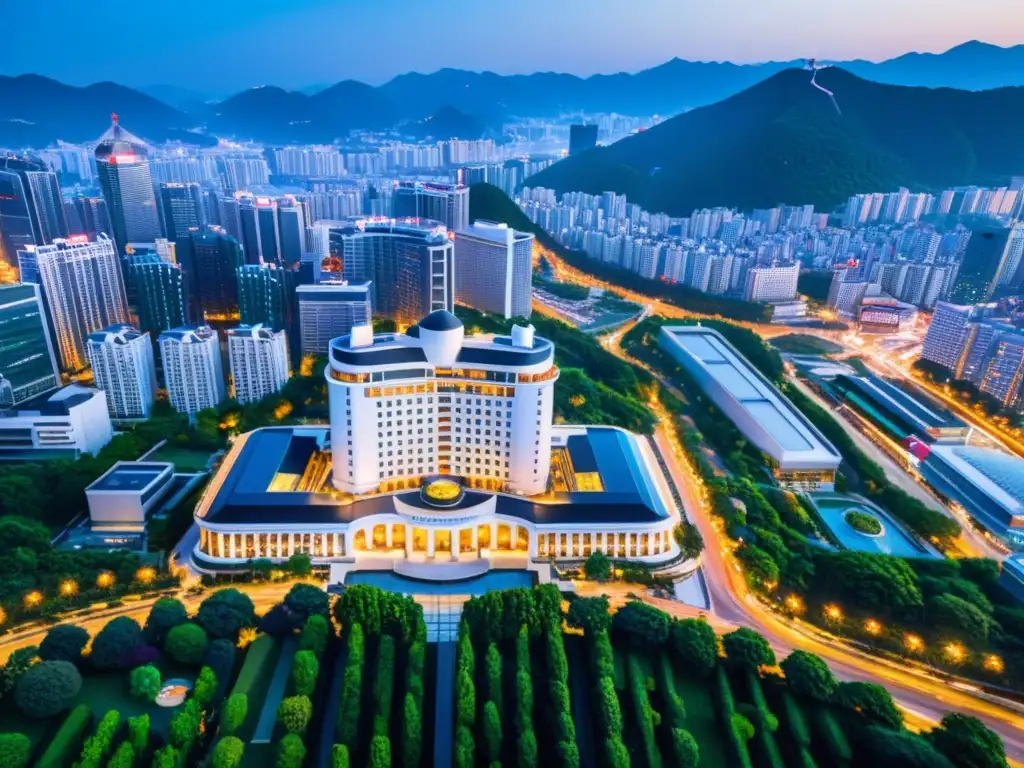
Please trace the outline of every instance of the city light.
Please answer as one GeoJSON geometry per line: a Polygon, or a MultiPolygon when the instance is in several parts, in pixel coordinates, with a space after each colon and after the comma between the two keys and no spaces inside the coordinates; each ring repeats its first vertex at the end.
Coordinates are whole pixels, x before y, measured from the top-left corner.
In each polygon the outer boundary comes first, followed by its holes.
{"type": "Polygon", "coordinates": [[[237,647],[240,649],[246,648],[256,639],[257,633],[256,629],[252,627],[245,627],[240,630],[237,643],[237,647]]]}
{"type": "Polygon", "coordinates": [[[1002,658],[994,654],[989,654],[985,657],[983,666],[986,670],[997,673],[1002,673],[1005,668],[1002,658]]]}
{"type": "Polygon", "coordinates": [[[843,614],[839,606],[835,604],[829,604],[824,607],[823,612],[826,619],[831,622],[840,622],[843,618],[843,614]]]}
{"type": "Polygon", "coordinates": [[[951,642],[945,646],[944,653],[949,660],[954,663],[962,663],[966,657],[966,651],[963,646],[955,642],[951,642]]]}
{"type": "Polygon", "coordinates": [[[2,607],[0,607],[0,625],[5,624],[7,620],[7,615],[5,611],[4,611],[2,607]]]}
{"type": "Polygon", "coordinates": [[[32,591],[25,595],[24,599],[24,603],[27,608],[37,607],[43,600],[43,596],[41,592],[37,591],[32,591]]]}
{"type": "Polygon", "coordinates": [[[109,588],[114,584],[115,578],[112,572],[104,571],[97,576],[96,583],[97,587],[102,588],[109,588]]]}
{"type": "Polygon", "coordinates": [[[882,626],[876,619],[867,619],[864,624],[864,628],[867,633],[874,636],[880,635],[882,630],[882,626]]]}
{"type": "Polygon", "coordinates": [[[912,652],[919,652],[923,650],[924,646],[923,640],[919,636],[912,634],[906,634],[904,637],[904,644],[907,649],[912,652]]]}
{"type": "Polygon", "coordinates": [[[155,579],[156,573],[155,569],[151,567],[143,567],[138,570],[135,575],[136,580],[144,584],[149,584],[155,579]]]}
{"type": "Polygon", "coordinates": [[[788,595],[784,601],[787,609],[792,613],[802,613],[805,607],[802,599],[796,595],[788,595]]]}
{"type": "Polygon", "coordinates": [[[77,582],[71,579],[63,581],[60,585],[60,592],[62,596],[72,596],[77,592],[78,588],[77,582]]]}

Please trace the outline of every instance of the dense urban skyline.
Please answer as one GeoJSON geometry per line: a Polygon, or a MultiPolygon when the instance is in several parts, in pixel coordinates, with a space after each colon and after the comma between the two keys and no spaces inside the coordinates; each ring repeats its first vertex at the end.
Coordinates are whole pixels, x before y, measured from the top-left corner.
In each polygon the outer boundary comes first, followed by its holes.
{"type": "Polygon", "coordinates": [[[300,88],[352,78],[376,85],[407,71],[430,72],[446,66],[510,74],[549,70],[584,75],[645,69],[675,57],[693,60],[725,60],[743,63],[808,57],[881,60],[912,51],[940,52],[972,38],[1004,46],[1020,43],[1024,9],[1016,0],[984,0],[968,5],[952,0],[935,0],[925,10],[917,0],[871,0],[834,9],[808,0],[791,0],[770,4],[738,0],[681,4],[672,0],[641,0],[628,8],[609,2],[591,4],[570,0],[554,5],[532,0],[483,10],[466,0],[417,5],[388,0],[307,1],[300,4],[250,3],[226,0],[213,5],[185,0],[174,7],[180,19],[202,19],[202,23],[164,24],[165,6],[138,6],[129,14],[111,0],[86,5],[60,0],[43,6],[20,2],[4,11],[10,29],[46,29],[61,38],[60,46],[39,47],[30,35],[15,35],[6,41],[0,73],[34,72],[78,85],[110,79],[136,87],[164,84],[222,94],[263,83],[300,88]],[[94,56],[95,41],[126,36],[148,26],[160,29],[162,45],[124,46],[113,56],[94,56]],[[383,45],[380,34],[345,34],[353,25],[375,27],[389,39],[383,45]],[[459,45],[440,45],[432,30],[459,41],[459,45]],[[480,29],[523,30],[522,34],[484,34],[480,29]]]}

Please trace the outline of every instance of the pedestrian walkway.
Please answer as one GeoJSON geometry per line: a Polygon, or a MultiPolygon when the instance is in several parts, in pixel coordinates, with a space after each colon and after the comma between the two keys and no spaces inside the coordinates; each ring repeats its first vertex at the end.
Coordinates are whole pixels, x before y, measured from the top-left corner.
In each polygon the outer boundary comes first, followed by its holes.
{"type": "Polygon", "coordinates": [[[456,643],[446,641],[438,643],[437,651],[434,752],[432,765],[436,768],[451,768],[453,761],[453,710],[456,643]]]}
{"type": "Polygon", "coordinates": [[[291,635],[284,639],[273,677],[267,692],[251,743],[256,744],[271,742],[277,718],[277,711],[286,689],[291,669],[292,659],[297,651],[298,639],[296,635],[291,635]]]}

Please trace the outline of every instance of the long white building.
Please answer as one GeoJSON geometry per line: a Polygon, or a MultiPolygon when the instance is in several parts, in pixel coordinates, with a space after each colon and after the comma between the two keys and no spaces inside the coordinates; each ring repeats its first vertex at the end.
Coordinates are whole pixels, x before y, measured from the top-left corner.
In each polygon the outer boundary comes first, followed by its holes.
{"type": "Polygon", "coordinates": [[[113,437],[113,429],[103,391],[72,383],[50,394],[43,395],[16,408],[0,410],[0,461],[38,461],[54,459],[77,459],[83,452],[95,456],[113,437]]]}
{"type": "Polygon", "coordinates": [[[532,252],[534,237],[532,233],[518,232],[504,224],[477,220],[473,225],[455,233],[456,300],[460,303],[506,318],[530,316],[532,295],[532,252]]]}
{"type": "Polygon", "coordinates": [[[87,341],[88,356],[96,386],[105,392],[110,416],[114,419],[147,419],[151,414],[157,386],[156,381],[153,347],[149,333],[141,333],[131,325],[121,324],[90,334],[87,341]]]}
{"type": "Polygon", "coordinates": [[[770,303],[790,301],[796,298],[800,264],[786,266],[762,267],[751,267],[747,273],[745,287],[745,300],[751,302],[766,302],[770,303]]]}
{"type": "Polygon", "coordinates": [[[256,402],[282,389],[290,376],[290,370],[286,335],[283,330],[275,332],[261,323],[252,326],[244,325],[227,331],[229,361],[235,399],[241,404],[256,402]]]}
{"type": "Polygon", "coordinates": [[[179,412],[193,414],[203,409],[215,407],[225,399],[225,385],[218,332],[208,326],[174,328],[164,332],[158,337],[165,385],[172,407],[179,412]]]}
{"type": "Polygon", "coordinates": [[[120,266],[113,240],[101,233],[94,242],[80,235],[66,240],[58,239],[49,245],[28,246],[18,254],[22,281],[41,285],[57,340],[63,369],[70,371],[82,370],[87,362],[85,340],[88,334],[112,325],[129,322],[128,304],[120,266]]]}

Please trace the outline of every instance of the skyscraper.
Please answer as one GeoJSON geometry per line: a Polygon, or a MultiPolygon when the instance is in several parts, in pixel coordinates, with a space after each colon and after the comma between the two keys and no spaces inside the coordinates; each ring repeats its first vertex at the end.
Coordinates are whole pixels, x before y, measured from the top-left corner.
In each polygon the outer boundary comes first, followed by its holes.
{"type": "Polygon", "coordinates": [[[106,201],[101,197],[87,197],[78,195],[64,202],[64,208],[70,235],[83,235],[92,240],[100,233],[108,234],[112,231],[106,201]]]}
{"type": "Polygon", "coordinates": [[[1010,259],[1012,230],[1008,228],[984,228],[974,230],[971,235],[953,286],[950,292],[949,301],[954,304],[971,305],[985,302],[991,299],[1010,259]]]}
{"type": "Polygon", "coordinates": [[[111,128],[101,137],[95,151],[100,187],[107,205],[112,227],[112,235],[119,254],[124,252],[125,246],[131,242],[152,242],[162,236],[148,157],[148,147],[139,139],[120,126],[114,114],[111,128]]]}
{"type": "Polygon", "coordinates": [[[17,252],[28,245],[43,245],[68,236],[68,227],[63,207],[59,184],[56,176],[39,158],[0,153],[0,260],[12,266],[17,265],[17,252]]]}
{"type": "Polygon", "coordinates": [[[187,322],[185,303],[186,299],[182,265],[166,263],[153,253],[131,254],[123,259],[125,283],[130,306],[138,320],[139,329],[156,339],[162,331],[181,326],[187,322]]]}
{"type": "Polygon", "coordinates": [[[506,318],[530,316],[532,293],[532,250],[534,237],[531,233],[517,232],[506,225],[478,220],[474,225],[456,233],[454,255],[457,276],[456,285],[456,297],[459,302],[506,318]]]}
{"type": "Polygon", "coordinates": [[[206,227],[190,233],[176,243],[177,258],[183,269],[186,282],[186,305],[191,323],[201,323],[205,317],[226,319],[238,314],[238,289],[237,268],[243,264],[242,251],[238,241],[217,228],[206,227]]]}
{"type": "Polygon", "coordinates": [[[244,264],[238,268],[238,313],[243,325],[264,325],[276,331],[284,330],[291,331],[295,315],[295,287],[298,276],[296,272],[269,264],[244,264]]]}
{"type": "Polygon", "coordinates": [[[275,332],[261,324],[253,326],[243,325],[237,328],[228,330],[228,351],[234,396],[240,404],[255,402],[282,389],[290,376],[286,335],[284,331],[275,332]]]}
{"type": "Polygon", "coordinates": [[[575,156],[596,146],[598,133],[598,126],[595,124],[574,124],[570,126],[569,143],[569,156],[575,156]]]}
{"type": "Polygon", "coordinates": [[[19,252],[19,263],[23,281],[36,283],[41,286],[59,348],[63,368],[73,372],[86,366],[85,338],[90,332],[129,321],[128,305],[120,267],[113,243],[108,236],[101,234],[94,243],[81,238],[65,240],[58,239],[52,245],[30,246],[19,252]]]}
{"type": "Polygon", "coordinates": [[[26,400],[58,387],[60,379],[39,286],[28,282],[10,285],[0,285],[0,407],[15,406],[26,400]]]}
{"type": "Polygon", "coordinates": [[[368,324],[372,321],[372,284],[368,282],[352,284],[340,280],[298,286],[296,290],[301,340],[300,354],[327,354],[331,340],[349,333],[354,326],[368,324]]]}
{"type": "Polygon", "coordinates": [[[306,219],[304,206],[293,197],[288,196],[278,201],[277,211],[280,249],[280,262],[288,267],[301,263],[306,227],[306,219]]]}
{"type": "Polygon", "coordinates": [[[160,204],[164,230],[168,239],[174,241],[187,235],[191,229],[200,227],[206,222],[200,186],[195,183],[162,183],[160,187],[160,204]]]}
{"type": "Polygon", "coordinates": [[[972,307],[959,305],[948,302],[937,302],[922,348],[921,357],[951,370],[957,378],[960,374],[960,364],[968,337],[972,307]]]}
{"type": "Polygon", "coordinates": [[[460,231],[469,226],[469,188],[461,185],[423,182],[397,182],[392,195],[392,211],[395,218],[429,219],[444,224],[449,230],[460,231]]]}
{"type": "Polygon", "coordinates": [[[172,328],[159,336],[160,354],[165,385],[172,407],[178,412],[192,414],[205,409],[217,406],[226,396],[218,333],[208,326],[172,328]]]}
{"type": "Polygon", "coordinates": [[[108,410],[112,419],[144,419],[150,417],[155,399],[156,381],[153,347],[150,334],[141,332],[129,325],[121,324],[91,333],[87,342],[88,355],[96,386],[105,392],[108,410]]]}
{"type": "Polygon", "coordinates": [[[242,238],[242,245],[246,264],[256,264],[265,263],[280,264],[282,260],[281,240],[278,218],[278,204],[274,199],[264,196],[244,196],[239,196],[239,213],[242,238]]]}
{"type": "Polygon", "coordinates": [[[315,225],[322,256],[336,260],[343,265],[342,277],[351,283],[372,281],[374,289],[373,306],[375,311],[399,323],[411,323],[437,309],[453,310],[454,304],[454,248],[450,233],[436,221],[409,222],[383,218],[370,218],[345,221],[321,221],[315,225]]]}

